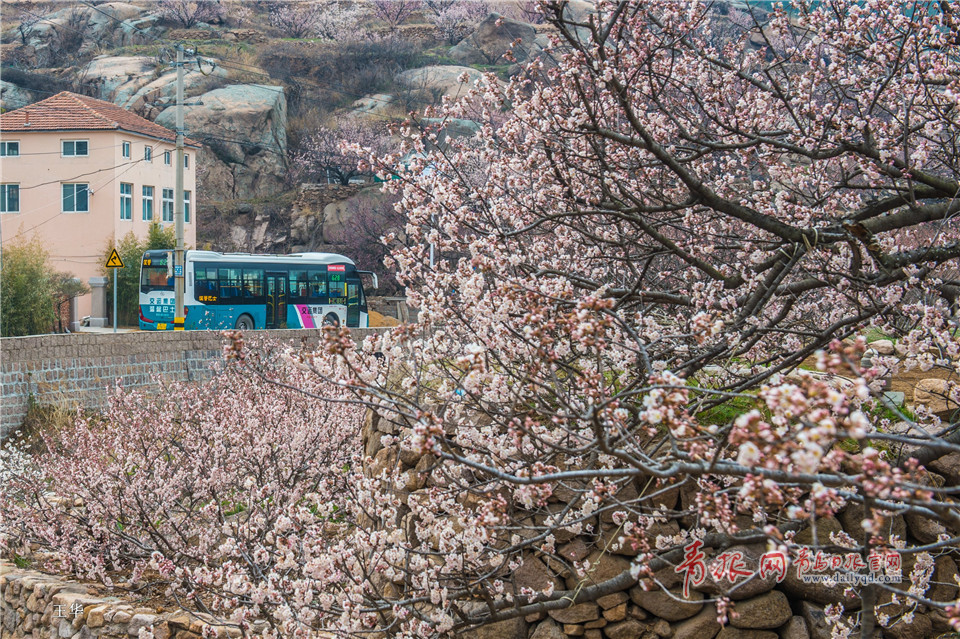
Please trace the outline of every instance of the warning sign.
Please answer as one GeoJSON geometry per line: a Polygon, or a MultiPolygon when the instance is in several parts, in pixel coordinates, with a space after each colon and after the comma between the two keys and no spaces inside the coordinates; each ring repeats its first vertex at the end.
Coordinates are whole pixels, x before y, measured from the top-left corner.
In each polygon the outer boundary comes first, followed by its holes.
{"type": "Polygon", "coordinates": [[[114,248],[108,259],[106,263],[106,268],[123,268],[124,265],[116,249],[114,248]]]}

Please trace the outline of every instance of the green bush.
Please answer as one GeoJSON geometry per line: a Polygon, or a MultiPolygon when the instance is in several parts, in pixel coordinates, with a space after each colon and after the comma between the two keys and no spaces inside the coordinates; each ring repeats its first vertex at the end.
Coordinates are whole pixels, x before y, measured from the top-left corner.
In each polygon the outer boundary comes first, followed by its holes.
{"type": "Polygon", "coordinates": [[[55,271],[48,263],[48,254],[38,239],[28,240],[19,240],[4,247],[0,253],[0,335],[7,337],[47,333],[54,329],[57,309],[70,298],[87,292],[85,285],[74,280],[72,275],[55,271]]]}

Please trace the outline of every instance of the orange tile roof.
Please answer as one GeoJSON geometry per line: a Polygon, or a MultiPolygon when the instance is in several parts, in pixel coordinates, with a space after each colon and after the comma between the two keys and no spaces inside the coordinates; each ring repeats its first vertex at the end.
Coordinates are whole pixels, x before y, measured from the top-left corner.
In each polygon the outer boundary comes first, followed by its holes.
{"type": "MultiPolygon", "coordinates": [[[[65,91],[44,100],[10,111],[0,114],[0,132],[52,131],[57,130],[121,130],[175,143],[175,132],[109,102],[65,91]]],[[[196,147],[201,145],[197,142],[185,137],[185,144],[196,147]]]]}

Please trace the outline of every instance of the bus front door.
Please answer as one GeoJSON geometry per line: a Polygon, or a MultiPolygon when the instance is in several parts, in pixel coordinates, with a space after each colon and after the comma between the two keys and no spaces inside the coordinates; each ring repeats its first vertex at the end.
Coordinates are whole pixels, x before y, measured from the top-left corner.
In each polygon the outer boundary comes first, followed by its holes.
{"type": "Polygon", "coordinates": [[[287,275],[284,273],[266,273],[267,285],[266,310],[266,328],[287,328],[287,294],[286,290],[287,280],[287,275]]]}
{"type": "Polygon", "coordinates": [[[360,317],[360,283],[347,281],[347,314],[346,323],[347,327],[359,327],[360,317]]]}

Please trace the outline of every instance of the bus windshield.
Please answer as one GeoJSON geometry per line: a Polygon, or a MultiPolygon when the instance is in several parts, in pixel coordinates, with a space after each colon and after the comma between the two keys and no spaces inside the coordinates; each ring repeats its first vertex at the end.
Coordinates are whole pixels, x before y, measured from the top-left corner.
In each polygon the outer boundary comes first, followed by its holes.
{"type": "Polygon", "coordinates": [[[174,291],[173,258],[172,252],[152,252],[144,253],[141,269],[141,279],[140,284],[141,292],[146,293],[159,290],[166,291],[174,291]]]}

